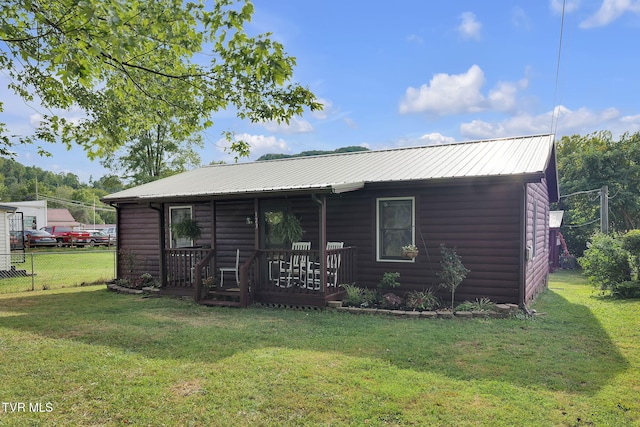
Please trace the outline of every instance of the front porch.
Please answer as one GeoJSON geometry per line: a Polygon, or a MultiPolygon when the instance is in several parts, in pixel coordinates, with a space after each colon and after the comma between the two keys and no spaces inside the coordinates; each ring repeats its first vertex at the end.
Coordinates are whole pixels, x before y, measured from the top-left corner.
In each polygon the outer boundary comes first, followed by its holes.
{"type": "Polygon", "coordinates": [[[166,279],[161,293],[188,296],[193,296],[195,300],[204,305],[213,305],[246,307],[254,302],[289,305],[324,307],[328,301],[339,299],[344,295],[344,289],[339,285],[356,282],[357,262],[357,247],[346,247],[337,249],[313,250],[270,250],[260,249],[241,253],[237,274],[238,280],[231,274],[226,274],[221,287],[220,266],[216,263],[216,249],[190,248],[164,249],[163,275],[166,279]],[[213,289],[205,286],[209,277],[215,277],[217,286],[213,289]]]}

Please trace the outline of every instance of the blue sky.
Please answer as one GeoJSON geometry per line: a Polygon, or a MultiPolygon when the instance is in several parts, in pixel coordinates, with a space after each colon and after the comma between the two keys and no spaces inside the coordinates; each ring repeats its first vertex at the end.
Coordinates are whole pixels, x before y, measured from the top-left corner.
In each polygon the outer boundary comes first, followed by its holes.
{"type": "MultiPolygon", "coordinates": [[[[554,132],[558,137],[609,129],[615,136],[640,130],[640,77],[640,0],[566,0],[559,73],[556,80],[563,0],[530,1],[450,1],[398,0],[394,2],[334,1],[254,0],[255,14],[248,28],[251,33],[272,32],[274,38],[284,44],[287,52],[298,59],[294,79],[311,89],[326,107],[322,113],[307,113],[283,127],[272,123],[254,124],[234,118],[233,112],[221,112],[214,117],[215,126],[205,133],[205,147],[201,154],[203,163],[219,160],[232,162],[232,156],[225,152],[221,132],[231,130],[252,145],[251,161],[264,153],[290,153],[318,149],[328,150],[350,145],[361,145],[375,149],[554,132]]],[[[17,160],[26,165],[34,165],[56,172],[73,172],[84,181],[107,173],[97,162],[90,162],[81,150],[53,147],[54,158],[39,158],[34,147],[19,147],[17,160]]],[[[6,90],[6,75],[0,74],[0,95],[6,104],[0,118],[16,134],[30,133],[41,109],[15,98],[6,90]]],[[[80,112],[67,112],[68,117],[78,116],[80,112]]]]}

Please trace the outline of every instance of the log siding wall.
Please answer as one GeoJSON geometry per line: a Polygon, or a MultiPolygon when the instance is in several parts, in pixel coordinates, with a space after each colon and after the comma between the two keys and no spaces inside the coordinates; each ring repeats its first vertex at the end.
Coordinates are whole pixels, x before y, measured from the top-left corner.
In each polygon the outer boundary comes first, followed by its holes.
{"type": "Polygon", "coordinates": [[[160,275],[160,258],[159,254],[160,242],[160,235],[159,224],[160,212],[151,208],[147,205],[137,204],[121,204],[118,208],[118,231],[119,235],[118,246],[117,278],[133,278],[148,272],[157,279],[160,275]]]}
{"type": "Polygon", "coordinates": [[[527,184],[526,189],[526,219],[526,245],[532,249],[533,253],[531,258],[527,260],[525,274],[525,291],[523,303],[527,303],[533,300],[540,292],[546,288],[549,269],[549,197],[546,183],[544,182],[533,184],[527,184]]]}
{"type": "MultiPolygon", "coordinates": [[[[523,184],[521,180],[505,180],[449,185],[368,186],[363,190],[327,196],[327,241],[344,241],[345,246],[357,246],[357,277],[359,286],[375,287],[385,272],[400,272],[401,291],[435,289],[446,302],[450,295],[445,290],[438,289],[440,265],[440,243],[456,248],[465,266],[471,271],[456,292],[456,300],[461,301],[484,297],[500,302],[520,303],[524,299],[529,302],[546,284],[548,268],[548,195],[545,183],[523,184]],[[413,197],[415,201],[416,241],[421,253],[414,262],[376,262],[376,199],[386,197],[413,197]],[[526,244],[533,244],[533,213],[534,199],[538,206],[537,220],[538,236],[535,240],[536,256],[521,267],[521,254],[526,244]],[[526,200],[526,234],[521,229],[523,219],[523,199],[526,200]],[[521,280],[524,276],[524,295],[521,295],[521,280]]],[[[242,263],[258,246],[259,231],[254,224],[247,224],[247,218],[254,218],[256,206],[274,202],[286,204],[300,219],[305,233],[303,240],[311,241],[314,249],[320,248],[320,206],[308,195],[276,198],[200,202],[189,204],[203,229],[202,238],[195,244],[216,248],[216,266],[232,266],[235,262],[235,250],[240,249],[242,263]]],[[[134,274],[150,273],[157,277],[159,273],[160,246],[159,237],[159,212],[145,205],[121,204],[119,208],[120,248],[135,251],[141,262],[136,267],[134,274]]],[[[164,234],[168,237],[168,208],[179,204],[162,204],[167,220],[164,234]]],[[[119,277],[123,272],[123,260],[119,259],[119,277]]]]}
{"type": "MultiPolygon", "coordinates": [[[[498,302],[517,302],[519,294],[520,274],[520,229],[522,184],[504,183],[477,185],[430,187],[409,187],[405,189],[380,189],[364,190],[331,198],[328,203],[328,240],[343,240],[346,246],[358,246],[358,276],[361,286],[375,287],[385,272],[399,272],[402,290],[422,290],[430,287],[437,290],[439,281],[437,274],[440,270],[440,243],[456,248],[465,266],[471,271],[456,292],[456,300],[462,300],[486,297],[498,302]],[[402,262],[376,262],[376,199],[383,197],[404,197],[415,197],[416,207],[416,244],[420,250],[420,254],[414,263],[402,262]]],[[[441,297],[446,298],[448,294],[440,289],[441,297]]]]}

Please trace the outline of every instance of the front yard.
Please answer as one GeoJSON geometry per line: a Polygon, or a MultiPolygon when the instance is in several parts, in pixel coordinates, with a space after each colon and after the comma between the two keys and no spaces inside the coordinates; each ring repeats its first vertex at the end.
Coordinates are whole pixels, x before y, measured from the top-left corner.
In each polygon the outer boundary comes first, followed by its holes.
{"type": "Polygon", "coordinates": [[[319,311],[209,308],[173,298],[150,298],[112,293],[99,286],[0,295],[0,425],[150,425],[222,425],[335,425],[560,426],[640,425],[640,300],[617,301],[598,297],[583,278],[574,273],[559,272],[551,276],[550,289],[539,298],[534,308],[547,315],[533,318],[426,320],[319,311]]]}

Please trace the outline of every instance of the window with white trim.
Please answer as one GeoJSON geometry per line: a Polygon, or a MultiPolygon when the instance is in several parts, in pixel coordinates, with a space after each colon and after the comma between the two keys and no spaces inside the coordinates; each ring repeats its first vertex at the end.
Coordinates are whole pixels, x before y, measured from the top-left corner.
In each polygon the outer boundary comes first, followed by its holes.
{"type": "MultiPolygon", "coordinates": [[[[169,208],[169,223],[170,231],[172,225],[180,222],[186,218],[192,218],[192,210],[191,206],[174,206],[169,208]]],[[[174,233],[170,233],[171,237],[170,242],[170,248],[188,247],[193,246],[193,242],[190,238],[184,237],[177,238],[174,233]]]]}
{"type": "Polygon", "coordinates": [[[399,197],[397,198],[380,198],[376,200],[377,244],[377,261],[389,261],[414,262],[402,256],[402,247],[415,243],[415,197],[399,197]]]}

